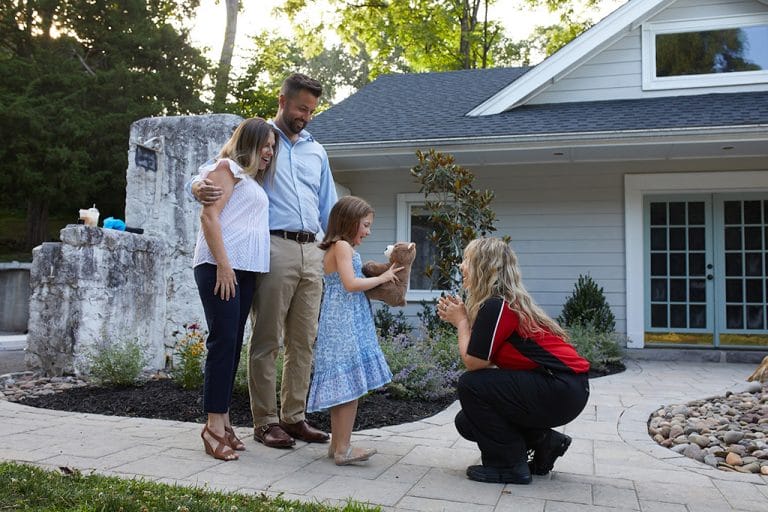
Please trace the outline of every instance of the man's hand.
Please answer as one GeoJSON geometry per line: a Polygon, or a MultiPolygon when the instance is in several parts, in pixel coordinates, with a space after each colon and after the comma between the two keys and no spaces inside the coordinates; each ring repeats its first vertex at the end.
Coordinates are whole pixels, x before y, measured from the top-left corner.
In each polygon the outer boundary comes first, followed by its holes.
{"type": "Polygon", "coordinates": [[[203,179],[205,180],[198,181],[192,184],[192,193],[199,202],[204,205],[213,205],[223,194],[223,189],[213,184],[213,182],[208,179],[203,179]]]}

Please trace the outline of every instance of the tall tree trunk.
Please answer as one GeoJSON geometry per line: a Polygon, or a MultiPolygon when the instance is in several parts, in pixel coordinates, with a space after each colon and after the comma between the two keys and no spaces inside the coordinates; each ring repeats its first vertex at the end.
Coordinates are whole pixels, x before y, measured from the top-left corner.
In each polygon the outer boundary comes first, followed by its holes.
{"type": "Polygon", "coordinates": [[[460,28],[461,30],[459,52],[463,70],[472,68],[471,50],[471,38],[477,24],[477,15],[481,0],[462,0],[461,5],[461,11],[460,28]]]}
{"type": "Polygon", "coordinates": [[[224,39],[216,78],[213,107],[215,112],[222,109],[226,103],[226,99],[228,91],[228,81],[231,69],[231,64],[236,36],[237,22],[239,7],[239,0],[225,0],[227,17],[226,22],[224,39]]]}
{"type": "Polygon", "coordinates": [[[48,226],[48,202],[37,199],[29,199],[27,202],[27,220],[26,227],[25,250],[31,250],[38,245],[47,240],[48,226]]]}

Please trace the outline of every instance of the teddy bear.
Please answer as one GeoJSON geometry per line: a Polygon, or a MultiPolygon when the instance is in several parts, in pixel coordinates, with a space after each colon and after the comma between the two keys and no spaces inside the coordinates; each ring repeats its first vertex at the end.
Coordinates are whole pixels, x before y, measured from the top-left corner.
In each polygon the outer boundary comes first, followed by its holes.
{"type": "Polygon", "coordinates": [[[380,275],[390,268],[394,263],[405,268],[397,272],[398,282],[386,282],[366,291],[367,297],[372,300],[379,300],[391,306],[406,306],[405,297],[409,282],[411,267],[416,255],[415,243],[398,242],[393,245],[389,245],[384,253],[388,259],[389,263],[380,263],[373,261],[367,261],[363,266],[363,274],[368,277],[374,277],[380,275]]]}

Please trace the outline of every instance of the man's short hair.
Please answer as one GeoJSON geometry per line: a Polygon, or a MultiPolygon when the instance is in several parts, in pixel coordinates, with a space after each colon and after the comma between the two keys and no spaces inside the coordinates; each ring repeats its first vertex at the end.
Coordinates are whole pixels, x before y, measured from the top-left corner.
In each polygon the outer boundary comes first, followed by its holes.
{"type": "Polygon", "coordinates": [[[295,97],[297,93],[303,90],[307,90],[317,98],[321,97],[322,91],[322,86],[319,81],[300,73],[294,73],[285,79],[281,87],[280,93],[285,96],[291,98],[295,97]]]}

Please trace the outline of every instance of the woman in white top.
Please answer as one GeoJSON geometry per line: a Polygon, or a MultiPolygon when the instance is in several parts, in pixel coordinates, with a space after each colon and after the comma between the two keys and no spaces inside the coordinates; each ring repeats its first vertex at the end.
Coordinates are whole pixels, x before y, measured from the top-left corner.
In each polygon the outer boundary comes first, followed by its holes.
{"type": "Polygon", "coordinates": [[[269,237],[268,198],[262,187],[263,182],[272,178],[276,151],[276,134],[274,128],[261,118],[251,118],[242,122],[224,146],[215,161],[200,168],[200,175],[210,180],[223,189],[223,195],[215,203],[202,207],[201,224],[194,255],[194,274],[205,313],[209,333],[206,343],[207,351],[204,386],[204,409],[207,414],[207,422],[201,434],[206,453],[215,458],[228,461],[239,459],[236,450],[245,450],[245,445],[236,436],[230,424],[229,411],[235,374],[238,366],[245,326],[254,294],[256,273],[269,271],[269,237]]]}

